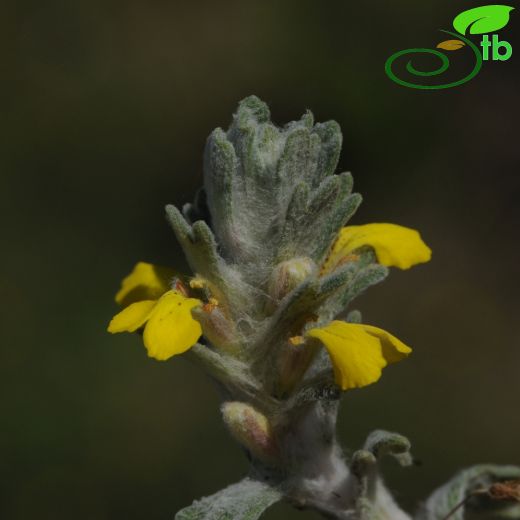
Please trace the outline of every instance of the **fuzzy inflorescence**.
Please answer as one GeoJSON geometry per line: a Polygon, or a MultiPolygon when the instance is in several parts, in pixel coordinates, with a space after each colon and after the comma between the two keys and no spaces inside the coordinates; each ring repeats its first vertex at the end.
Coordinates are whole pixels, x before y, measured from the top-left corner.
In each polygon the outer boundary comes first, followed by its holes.
{"type": "Polygon", "coordinates": [[[204,157],[204,185],[193,204],[186,204],[181,210],[168,205],[165,212],[193,272],[189,275],[140,261],[124,280],[115,300],[124,308],[110,321],[109,332],[141,332],[149,356],[162,361],[181,354],[199,363],[218,382],[222,392],[222,415],[231,435],[247,450],[251,463],[251,478],[230,488],[179,513],[178,518],[219,518],[218,511],[231,514],[230,497],[245,510],[228,518],[256,518],[269,504],[283,497],[300,507],[310,507],[334,518],[406,518],[382,484],[374,465],[381,454],[392,453],[403,463],[410,463],[408,440],[398,435],[376,431],[348,463],[336,439],[335,428],[338,400],[342,392],[376,383],[387,365],[408,357],[412,349],[387,331],[362,322],[360,312],[350,309],[352,300],[370,286],[384,279],[390,267],[405,269],[430,260],[431,252],[416,230],[393,224],[346,225],[361,201],[360,195],[352,192],[352,176],[348,173],[335,174],[342,142],[340,127],[333,121],[315,124],[311,112],[281,128],[271,122],[268,107],[253,95],[241,102],[228,130],[217,129],[208,137],[204,157]]]}

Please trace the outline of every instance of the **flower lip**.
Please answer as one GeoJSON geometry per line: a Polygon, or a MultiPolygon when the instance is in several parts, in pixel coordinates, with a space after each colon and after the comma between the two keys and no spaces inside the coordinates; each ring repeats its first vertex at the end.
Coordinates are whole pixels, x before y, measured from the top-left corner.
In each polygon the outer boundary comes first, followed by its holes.
{"type": "Polygon", "coordinates": [[[134,267],[131,273],[123,279],[120,289],[115,297],[116,302],[124,307],[137,302],[145,300],[156,300],[166,292],[170,287],[171,281],[177,273],[174,270],[167,267],[154,265],[146,262],[138,262],[134,267]]]}
{"type": "Polygon", "coordinates": [[[431,258],[432,251],[423,241],[418,231],[400,225],[384,223],[375,223],[356,226],[348,226],[341,229],[329,255],[322,267],[322,273],[330,272],[345,261],[354,252],[364,247],[372,247],[379,263],[388,267],[395,267],[405,270],[417,264],[428,262],[431,258]]]}
{"type": "Polygon", "coordinates": [[[412,349],[406,345],[394,336],[382,329],[369,325],[349,323],[341,321],[333,321],[326,326],[312,329],[307,332],[306,336],[321,342],[328,352],[333,366],[336,383],[344,390],[363,387],[378,381],[381,376],[383,368],[389,364],[394,363],[408,356],[412,349]]]}

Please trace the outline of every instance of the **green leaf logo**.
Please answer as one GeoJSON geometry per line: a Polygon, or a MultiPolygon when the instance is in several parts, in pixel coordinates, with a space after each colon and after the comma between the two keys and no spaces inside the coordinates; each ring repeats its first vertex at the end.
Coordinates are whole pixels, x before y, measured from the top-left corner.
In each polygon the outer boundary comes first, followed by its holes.
{"type": "Polygon", "coordinates": [[[515,7],[503,5],[487,5],[467,10],[459,14],[453,21],[453,26],[459,33],[464,35],[468,29],[470,34],[482,34],[496,31],[506,26],[509,21],[509,14],[515,7]]]}

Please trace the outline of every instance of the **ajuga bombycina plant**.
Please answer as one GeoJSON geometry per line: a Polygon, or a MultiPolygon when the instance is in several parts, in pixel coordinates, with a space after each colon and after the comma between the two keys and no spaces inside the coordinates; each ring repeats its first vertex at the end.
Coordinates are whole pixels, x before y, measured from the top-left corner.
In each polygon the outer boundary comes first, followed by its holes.
{"type": "MultiPolygon", "coordinates": [[[[193,359],[218,382],[222,397],[222,417],[232,436],[245,448],[250,461],[250,473],[245,479],[178,512],[176,519],[256,519],[273,503],[284,498],[297,507],[313,509],[332,519],[400,519],[411,518],[398,507],[384,486],[377,470],[377,458],[390,453],[403,464],[412,463],[407,438],[379,430],[369,435],[364,447],[347,459],[335,436],[336,419],[341,393],[377,382],[386,366],[406,358],[412,349],[393,335],[362,319],[358,311],[349,309],[355,297],[387,276],[389,268],[406,269],[429,260],[432,253],[417,231],[399,225],[374,223],[352,226],[346,224],[361,202],[360,194],[352,193],[352,176],[347,173],[335,174],[343,137],[337,122],[314,123],[311,112],[281,128],[271,123],[268,107],[253,95],[240,103],[229,130],[215,129],[208,139],[204,156],[204,185],[193,204],[186,204],[181,210],[168,205],[165,212],[190,266],[192,274],[140,262],[124,280],[115,300],[123,307],[110,323],[109,333],[141,331],[148,355],[162,361],[181,354],[193,359]]],[[[466,497],[499,481],[513,489],[520,470],[514,467],[479,466],[462,473],[426,501],[419,515],[426,520],[442,520],[461,502],[453,517],[474,505],[466,497]]],[[[494,501],[504,509],[515,501],[494,501]]],[[[483,503],[480,494],[473,502],[483,503]]]]}

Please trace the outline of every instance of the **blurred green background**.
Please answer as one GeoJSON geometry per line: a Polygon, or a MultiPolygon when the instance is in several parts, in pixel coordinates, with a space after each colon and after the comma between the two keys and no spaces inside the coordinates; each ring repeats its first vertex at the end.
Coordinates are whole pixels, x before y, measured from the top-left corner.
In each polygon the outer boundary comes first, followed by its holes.
{"type": "MultiPolygon", "coordinates": [[[[242,477],[247,463],[220,423],[216,392],[205,376],[181,358],[163,364],[148,359],[138,337],[106,334],[106,323],[117,310],[112,298],[122,278],[138,259],[185,268],[179,248],[163,217],[163,205],[190,201],[201,182],[202,153],[206,137],[215,126],[227,126],[239,100],[253,92],[270,104],[274,120],[282,125],[310,108],[318,121],[337,119],[345,135],[340,167],[351,171],[365,200],[353,223],[389,221],[418,228],[434,251],[432,263],[404,273],[393,271],[389,279],[358,300],[366,321],[390,330],[415,348],[412,358],[386,371],[380,384],[346,394],[340,418],[340,439],[348,449],[357,449],[371,429],[383,427],[409,436],[422,466],[404,470],[390,463],[385,466],[386,480],[402,505],[412,511],[423,497],[462,467],[479,462],[520,463],[519,369],[518,318],[520,191],[518,129],[518,55],[504,63],[487,62],[478,77],[462,87],[428,93],[397,86],[383,74],[385,58],[397,50],[418,46],[434,47],[457,13],[480,4],[456,1],[395,2],[243,1],[213,2],[50,0],[4,3],[0,19],[2,130],[1,148],[2,298],[0,517],[5,520],[171,519],[177,509],[242,477]]],[[[274,507],[265,518],[317,518],[282,505],[274,507]]],[[[514,28],[520,21],[515,11],[510,26],[499,33],[515,47],[514,28]]]]}

